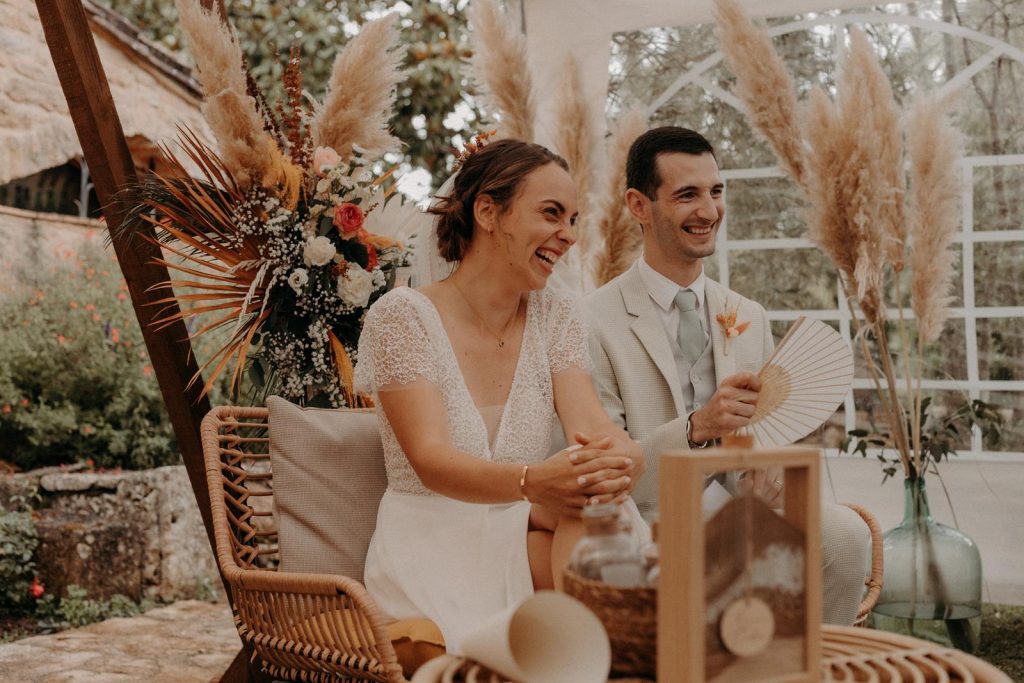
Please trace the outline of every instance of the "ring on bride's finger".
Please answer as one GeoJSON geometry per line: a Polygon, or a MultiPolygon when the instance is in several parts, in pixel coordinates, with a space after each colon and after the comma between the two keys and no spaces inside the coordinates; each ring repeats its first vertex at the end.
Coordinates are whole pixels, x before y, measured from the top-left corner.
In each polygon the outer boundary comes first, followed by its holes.
{"type": "Polygon", "coordinates": [[[777,479],[774,479],[771,483],[774,488],[779,491],[783,490],[783,486],[782,482],[777,479]]]}

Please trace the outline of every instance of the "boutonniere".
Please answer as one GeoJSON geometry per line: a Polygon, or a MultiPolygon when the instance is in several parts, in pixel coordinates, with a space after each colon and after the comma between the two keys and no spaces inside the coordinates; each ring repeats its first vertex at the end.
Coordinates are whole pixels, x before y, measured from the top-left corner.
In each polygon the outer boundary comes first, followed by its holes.
{"type": "Polygon", "coordinates": [[[724,345],[724,353],[728,356],[731,339],[739,336],[749,327],[750,321],[737,322],[738,305],[731,311],[716,314],[716,319],[722,329],[725,338],[724,345]]]}

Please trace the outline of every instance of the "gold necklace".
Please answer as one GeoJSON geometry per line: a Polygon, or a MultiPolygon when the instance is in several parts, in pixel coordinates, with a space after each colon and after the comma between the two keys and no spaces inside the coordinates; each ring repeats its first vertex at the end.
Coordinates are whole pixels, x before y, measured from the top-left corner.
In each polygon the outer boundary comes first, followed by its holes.
{"type": "Polygon", "coordinates": [[[452,284],[456,289],[475,317],[479,325],[489,332],[497,341],[497,348],[500,349],[504,348],[505,344],[504,336],[508,331],[517,316],[521,302],[521,298],[507,322],[503,327],[500,335],[493,332],[476,310],[458,285],[453,279],[452,284]]]}

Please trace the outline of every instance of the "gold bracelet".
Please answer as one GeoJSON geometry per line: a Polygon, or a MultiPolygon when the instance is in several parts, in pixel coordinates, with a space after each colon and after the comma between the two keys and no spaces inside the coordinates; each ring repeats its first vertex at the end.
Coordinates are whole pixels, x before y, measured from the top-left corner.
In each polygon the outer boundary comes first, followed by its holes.
{"type": "Polygon", "coordinates": [[[529,465],[524,465],[521,475],[519,483],[520,491],[523,501],[531,502],[527,496],[525,491],[526,479],[529,467],[529,465]]]}

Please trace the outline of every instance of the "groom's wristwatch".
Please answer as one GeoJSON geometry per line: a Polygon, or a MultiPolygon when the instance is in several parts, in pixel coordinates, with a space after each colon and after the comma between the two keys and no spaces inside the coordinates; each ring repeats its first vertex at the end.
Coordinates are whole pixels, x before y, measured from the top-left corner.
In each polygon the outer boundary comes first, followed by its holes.
{"type": "Polygon", "coordinates": [[[687,417],[685,430],[685,434],[688,444],[691,449],[696,449],[705,448],[711,441],[706,441],[698,443],[693,441],[692,436],[692,419],[693,413],[691,412],[687,417]]]}

